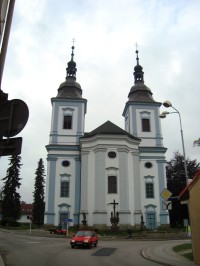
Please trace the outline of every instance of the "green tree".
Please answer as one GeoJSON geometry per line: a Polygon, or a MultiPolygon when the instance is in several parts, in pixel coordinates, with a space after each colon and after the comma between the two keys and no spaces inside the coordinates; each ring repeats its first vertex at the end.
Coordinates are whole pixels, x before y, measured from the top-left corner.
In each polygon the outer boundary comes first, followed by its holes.
{"type": "Polygon", "coordinates": [[[35,173],[36,175],[35,179],[35,183],[34,187],[35,189],[33,193],[33,223],[37,224],[38,226],[43,225],[44,221],[44,212],[45,208],[44,195],[44,187],[45,179],[44,181],[45,171],[43,161],[41,158],[38,163],[38,166],[35,173]]]}
{"type": "Polygon", "coordinates": [[[3,197],[3,188],[0,188],[0,201],[2,201],[3,197]]]}
{"type": "Polygon", "coordinates": [[[0,188],[0,219],[2,216],[2,203],[3,195],[2,188],[0,188]]]}
{"type": "MultiPolygon", "coordinates": [[[[178,197],[181,191],[185,188],[186,184],[186,180],[184,164],[184,157],[179,152],[175,152],[173,158],[168,162],[167,163],[166,169],[167,185],[168,190],[172,192],[173,193],[172,198],[172,209],[169,213],[170,217],[170,223],[171,227],[182,226],[183,226],[183,221],[184,219],[188,219],[188,212],[187,205],[185,204],[180,204],[179,198],[178,197]]],[[[191,160],[187,157],[186,161],[188,176],[191,180],[196,172],[196,171],[200,169],[200,164],[199,162],[198,164],[196,160],[191,160]]]]}
{"type": "Polygon", "coordinates": [[[22,164],[20,164],[21,158],[19,155],[14,155],[10,157],[10,163],[8,164],[11,166],[7,169],[7,173],[5,177],[3,178],[4,184],[2,190],[3,197],[2,200],[2,216],[3,214],[2,222],[5,224],[11,224],[9,225],[15,224],[20,217],[21,215],[21,208],[20,199],[21,197],[18,191],[16,190],[20,188],[21,184],[20,182],[21,178],[19,178],[20,173],[20,169],[22,164]]]}
{"type": "Polygon", "coordinates": [[[200,146],[200,138],[198,139],[193,142],[193,146],[200,146]]]}

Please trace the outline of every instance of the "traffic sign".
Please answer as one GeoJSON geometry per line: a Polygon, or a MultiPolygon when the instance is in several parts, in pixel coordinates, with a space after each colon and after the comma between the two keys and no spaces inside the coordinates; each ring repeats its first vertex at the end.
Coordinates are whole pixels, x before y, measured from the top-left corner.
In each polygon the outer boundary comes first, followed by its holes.
{"type": "Polygon", "coordinates": [[[2,156],[17,155],[21,153],[22,141],[22,137],[17,137],[19,138],[2,139],[0,141],[0,156],[2,156]]]}
{"type": "Polygon", "coordinates": [[[161,195],[160,193],[161,197],[167,201],[171,196],[172,194],[169,190],[165,188],[161,193],[161,195]]]}
{"type": "Polygon", "coordinates": [[[0,105],[0,135],[6,137],[11,137],[15,136],[20,132],[22,131],[28,120],[29,112],[28,107],[25,102],[19,99],[12,99],[14,100],[7,101],[4,103],[0,105]]]}
{"type": "Polygon", "coordinates": [[[170,201],[164,201],[162,202],[163,204],[163,209],[166,210],[172,210],[172,202],[170,201]]]}
{"type": "Polygon", "coordinates": [[[64,222],[73,222],[73,220],[68,218],[64,220],[66,221],[64,222]]]}

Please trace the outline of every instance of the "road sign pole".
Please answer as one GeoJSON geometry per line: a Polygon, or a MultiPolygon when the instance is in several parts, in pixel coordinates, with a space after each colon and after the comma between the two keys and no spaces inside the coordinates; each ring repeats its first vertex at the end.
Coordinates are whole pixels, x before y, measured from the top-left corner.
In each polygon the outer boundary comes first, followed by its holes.
{"type": "Polygon", "coordinates": [[[31,230],[32,220],[30,220],[30,229],[29,234],[31,234],[31,230]]]}
{"type": "Polygon", "coordinates": [[[68,220],[67,223],[67,237],[68,235],[68,231],[69,227],[68,224],[68,220]]]}

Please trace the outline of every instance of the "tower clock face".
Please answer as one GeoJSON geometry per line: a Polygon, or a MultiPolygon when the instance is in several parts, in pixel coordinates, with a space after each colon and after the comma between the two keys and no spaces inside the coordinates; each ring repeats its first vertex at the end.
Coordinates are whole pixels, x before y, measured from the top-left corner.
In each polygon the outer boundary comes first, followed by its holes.
{"type": "Polygon", "coordinates": [[[115,158],[116,156],[116,152],[112,151],[108,152],[108,157],[111,158],[115,158]]]}

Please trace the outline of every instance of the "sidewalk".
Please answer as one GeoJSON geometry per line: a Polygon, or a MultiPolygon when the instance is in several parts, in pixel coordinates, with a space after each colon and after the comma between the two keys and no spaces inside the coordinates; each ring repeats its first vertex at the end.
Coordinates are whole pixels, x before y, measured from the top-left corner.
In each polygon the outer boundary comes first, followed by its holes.
{"type": "Polygon", "coordinates": [[[170,243],[163,244],[162,246],[152,247],[145,248],[142,252],[142,256],[151,261],[153,261],[159,263],[160,265],[173,266],[191,266],[198,265],[188,260],[184,257],[173,251],[173,246],[180,245],[180,244],[190,242],[187,240],[177,240],[172,243],[168,244],[170,243]]]}

